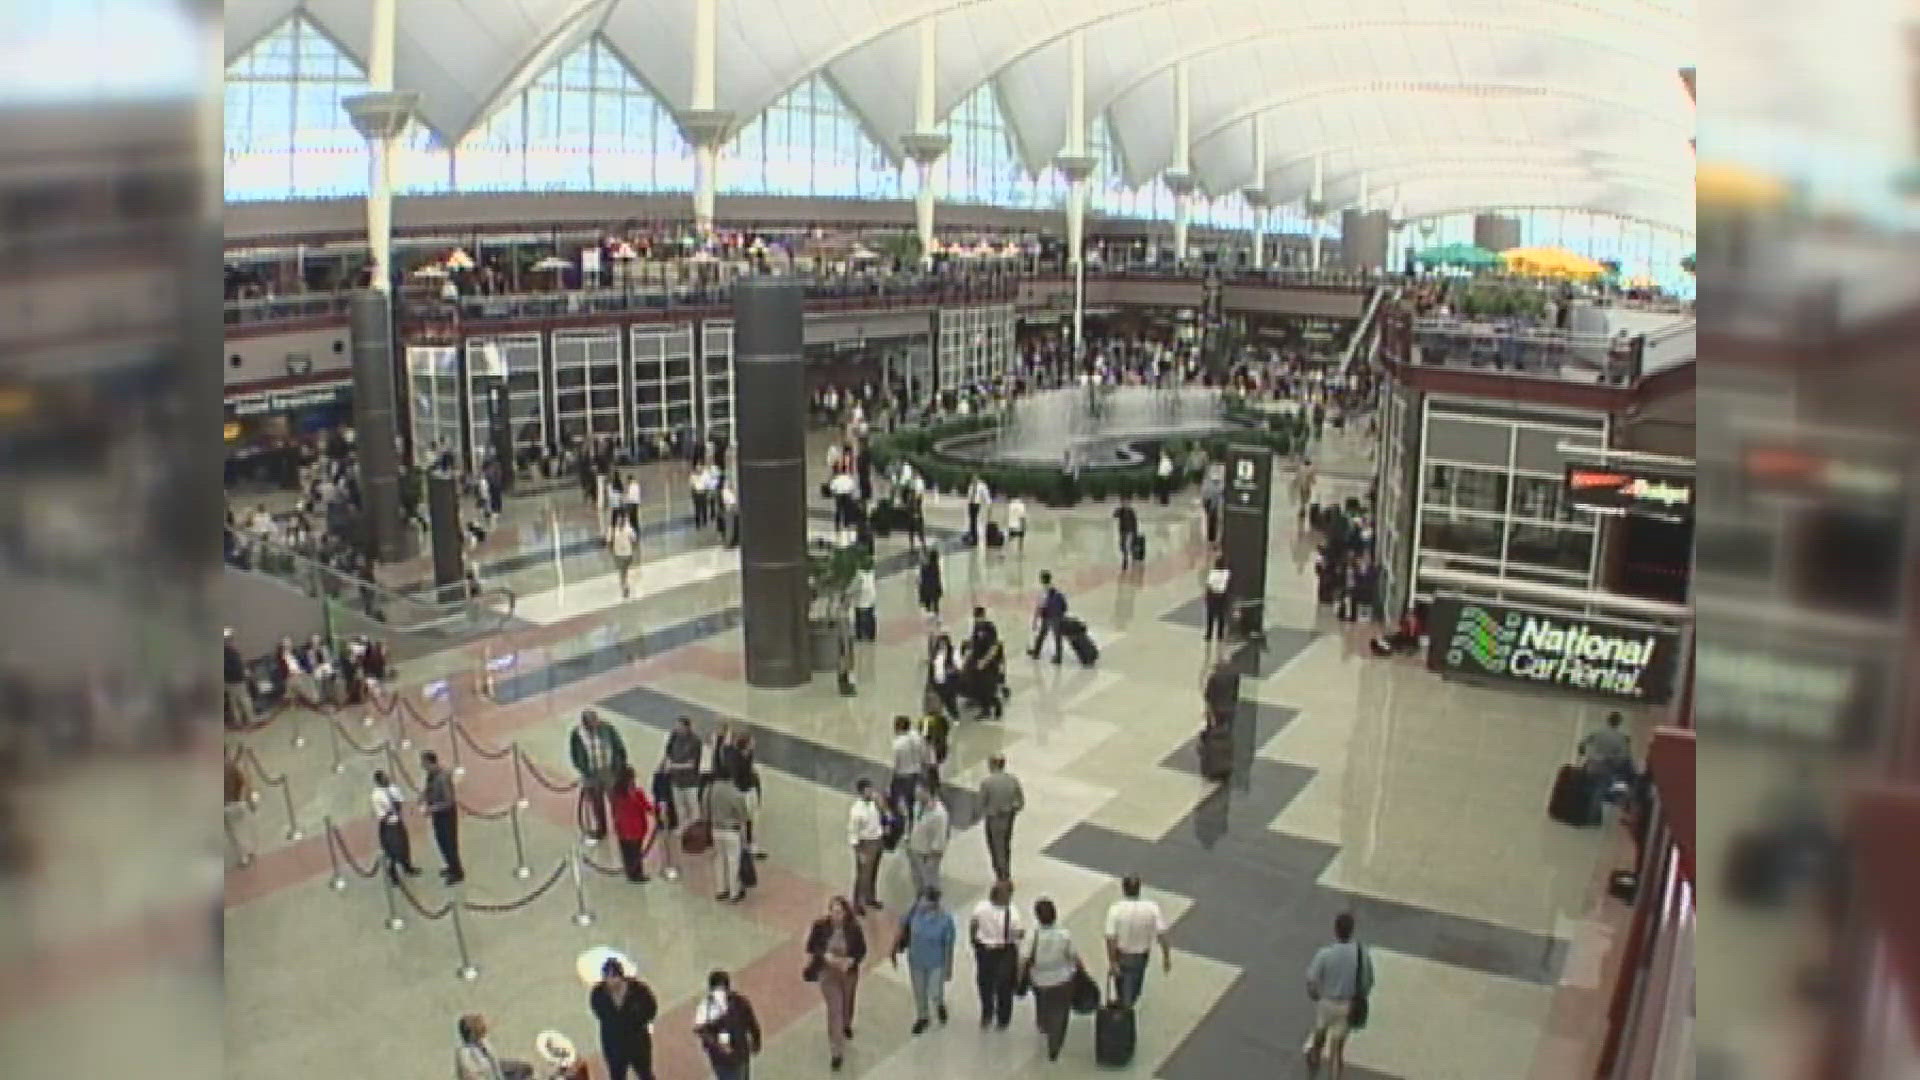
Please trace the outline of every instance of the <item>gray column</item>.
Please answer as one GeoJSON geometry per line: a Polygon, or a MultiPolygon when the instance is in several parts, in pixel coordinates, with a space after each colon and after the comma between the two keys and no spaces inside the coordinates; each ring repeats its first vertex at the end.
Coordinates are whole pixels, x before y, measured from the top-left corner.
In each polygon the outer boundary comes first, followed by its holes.
{"type": "Polygon", "coordinates": [[[733,290],[737,472],[745,674],[750,687],[789,688],[807,683],[811,673],[807,619],[809,605],[804,428],[803,295],[799,282],[789,279],[750,277],[736,281],[733,290]]]}
{"type": "Polygon", "coordinates": [[[1264,447],[1235,445],[1228,447],[1226,484],[1221,535],[1222,550],[1230,572],[1230,593],[1237,609],[1231,627],[1239,633],[1260,634],[1263,630],[1273,472],[1272,452],[1264,447]]]}
{"type": "Polygon", "coordinates": [[[460,513],[457,481],[451,472],[433,470],[426,478],[427,496],[435,583],[437,598],[444,602],[454,600],[461,596],[466,573],[464,536],[460,513]]]}
{"type": "Polygon", "coordinates": [[[1342,213],[1341,244],[1342,264],[1345,269],[1358,271],[1383,269],[1386,262],[1388,244],[1389,216],[1386,211],[1346,209],[1342,213]]]}
{"type": "Polygon", "coordinates": [[[397,562],[412,557],[414,534],[404,523],[401,508],[396,440],[395,390],[390,297],[386,291],[367,289],[354,292],[349,298],[349,319],[354,387],[354,426],[365,514],[372,557],[376,562],[397,562]]]}
{"type": "Polygon", "coordinates": [[[1521,246],[1521,232],[1519,220],[1515,217],[1484,213],[1475,215],[1473,223],[1473,241],[1475,246],[1496,253],[1521,246]]]}

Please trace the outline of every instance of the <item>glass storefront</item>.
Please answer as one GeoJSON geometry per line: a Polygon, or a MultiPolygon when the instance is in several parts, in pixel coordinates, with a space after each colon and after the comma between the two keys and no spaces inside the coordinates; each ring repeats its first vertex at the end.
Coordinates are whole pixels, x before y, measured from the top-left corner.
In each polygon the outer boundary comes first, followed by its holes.
{"type": "Polygon", "coordinates": [[[1602,415],[1554,411],[1532,406],[1523,409],[1430,394],[1423,403],[1414,529],[1415,597],[1426,600],[1433,591],[1420,579],[1419,566],[1435,564],[1512,579],[1586,589],[1594,587],[1597,564],[1598,532],[1595,518],[1572,507],[1565,495],[1561,444],[1606,445],[1608,419],[1602,415]]]}

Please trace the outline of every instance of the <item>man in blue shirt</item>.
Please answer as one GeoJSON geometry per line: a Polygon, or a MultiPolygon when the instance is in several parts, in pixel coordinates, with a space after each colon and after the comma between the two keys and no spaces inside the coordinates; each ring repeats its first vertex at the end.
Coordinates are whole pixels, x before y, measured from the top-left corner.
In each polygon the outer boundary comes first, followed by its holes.
{"type": "Polygon", "coordinates": [[[1306,970],[1307,993],[1316,1005],[1315,1025],[1306,1052],[1309,1067],[1317,1070],[1324,1051],[1328,1065],[1327,1080],[1339,1080],[1344,1071],[1344,1045],[1350,1030],[1355,1000],[1367,997],[1372,988],[1373,976],[1371,965],[1363,947],[1354,938],[1354,919],[1350,913],[1341,913],[1335,918],[1334,929],[1336,941],[1323,946],[1315,953],[1306,970]]]}
{"type": "Polygon", "coordinates": [[[930,1014],[936,1015],[943,1026],[949,1017],[944,998],[944,986],[951,976],[954,944],[958,933],[953,918],[941,905],[941,890],[936,886],[928,886],[904,917],[890,959],[897,966],[900,952],[906,952],[916,1008],[916,1020],[911,1030],[916,1035],[923,1033],[930,1024],[930,1014]]]}
{"type": "Polygon", "coordinates": [[[1054,649],[1052,663],[1061,664],[1063,643],[1060,631],[1060,624],[1067,612],[1067,601],[1063,594],[1053,586],[1050,572],[1042,571],[1038,577],[1044,592],[1035,612],[1036,636],[1028,653],[1029,657],[1037,659],[1049,634],[1053,637],[1054,649]]]}

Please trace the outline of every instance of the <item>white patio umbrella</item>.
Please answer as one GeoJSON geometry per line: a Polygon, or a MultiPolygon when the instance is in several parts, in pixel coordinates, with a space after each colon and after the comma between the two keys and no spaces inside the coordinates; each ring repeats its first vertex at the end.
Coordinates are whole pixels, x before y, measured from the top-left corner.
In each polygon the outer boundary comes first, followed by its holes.
{"type": "Polygon", "coordinates": [[[572,263],[565,259],[553,256],[549,256],[536,262],[530,269],[534,271],[559,271],[571,268],[572,263]]]}
{"type": "Polygon", "coordinates": [[[427,264],[416,269],[410,273],[412,277],[428,279],[443,279],[449,276],[448,270],[438,264],[427,264]]]}
{"type": "Polygon", "coordinates": [[[457,247],[449,253],[444,261],[446,268],[450,270],[470,270],[475,268],[476,264],[472,256],[461,248],[457,247]]]}

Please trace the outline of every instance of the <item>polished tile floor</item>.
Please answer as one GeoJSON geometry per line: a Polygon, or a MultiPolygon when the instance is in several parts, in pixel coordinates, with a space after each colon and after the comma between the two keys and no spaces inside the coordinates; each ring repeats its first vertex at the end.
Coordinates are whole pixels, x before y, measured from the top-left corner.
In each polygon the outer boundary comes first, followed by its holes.
{"type": "MultiPolygon", "coordinates": [[[[501,639],[422,659],[405,671],[408,694],[444,678],[452,697],[419,706],[426,723],[358,714],[283,720],[249,739],[266,770],[287,775],[298,840],[287,840],[286,800],[270,790],[251,822],[261,853],[228,875],[228,1077],[321,1080],[346,1075],[445,1076],[457,1014],[486,1012],[500,1052],[528,1057],[535,1033],[556,1028],[590,1050],[596,1039],[574,958],[602,944],[633,956],[663,1003],[654,1043],[660,1077],[706,1076],[690,1031],[691,1007],[708,969],[728,967],[760,1008],[768,1039],[754,1076],[770,1080],[827,1075],[823,1005],[798,974],[807,922],[852,880],[843,824],[854,780],[885,777],[890,716],[918,708],[925,626],[899,538],[881,542],[880,642],[860,647],[857,697],[839,697],[829,676],[794,692],[755,691],[741,678],[738,579],[708,533],[680,524],[679,489],[663,483],[633,600],[622,602],[576,495],[558,495],[518,551],[500,540],[498,575],[528,599],[527,620],[501,639]],[[512,743],[545,779],[567,778],[566,733],[588,705],[615,720],[642,771],[657,760],[672,721],[687,715],[704,734],[724,720],[755,731],[764,778],[762,883],[742,905],[717,905],[708,864],[637,886],[594,870],[612,856],[593,847],[573,884],[574,804],[494,755],[512,743]],[[550,890],[511,910],[432,920],[395,895],[403,928],[387,929],[389,894],[352,865],[372,857],[367,778],[392,742],[409,772],[422,745],[451,753],[450,714],[461,720],[462,802],[482,814],[462,821],[469,902],[504,906],[553,878],[550,890]],[[474,692],[476,670],[506,655],[487,699],[474,692]],[[329,821],[351,860],[329,858],[329,821]],[[478,978],[460,979],[462,939],[478,978]],[[550,543],[556,522],[564,538],[556,572],[550,543]]],[[[1194,607],[1204,556],[1192,502],[1142,508],[1151,555],[1145,568],[1120,574],[1107,505],[1035,513],[1024,551],[962,551],[952,537],[964,508],[942,501],[930,514],[949,548],[944,621],[957,626],[976,602],[1015,640],[1026,631],[1039,571],[1051,568],[1103,649],[1097,667],[1029,661],[1010,647],[1013,696],[1004,722],[961,724],[949,766],[957,830],[942,876],[957,911],[983,896],[991,874],[970,795],[992,753],[1004,753],[1029,794],[1013,843],[1019,901],[1051,896],[1098,974],[1102,917],[1122,874],[1139,873],[1172,922],[1173,968],[1148,976],[1134,1077],[1297,1077],[1308,1015],[1301,972],[1339,910],[1354,911],[1379,971],[1373,1024],[1350,1045],[1351,1076],[1439,1080],[1538,1076],[1556,999],[1589,974],[1605,873],[1619,856],[1613,830],[1565,830],[1541,812],[1553,771],[1604,710],[1585,703],[1442,683],[1416,664],[1368,656],[1364,629],[1345,628],[1312,604],[1309,551],[1283,493],[1273,512],[1268,647],[1239,656],[1245,679],[1234,779],[1222,787],[1196,775],[1199,687],[1214,655],[1200,639],[1194,607]]],[[[1078,1016],[1061,1061],[1047,1063],[1026,1010],[1008,1033],[979,1031],[971,959],[962,947],[950,991],[954,1023],[915,1038],[905,974],[876,959],[863,976],[846,1076],[922,1079],[1094,1075],[1091,1022],[1078,1016]]],[[[1365,487],[1365,445],[1352,433],[1322,447],[1322,500],[1365,487]]],[[[881,949],[910,890],[905,866],[888,856],[870,934],[881,949]]],[[[409,884],[428,914],[449,896],[431,872],[409,884]]],[[[426,828],[415,822],[413,848],[423,868],[439,866],[426,828]]]]}

